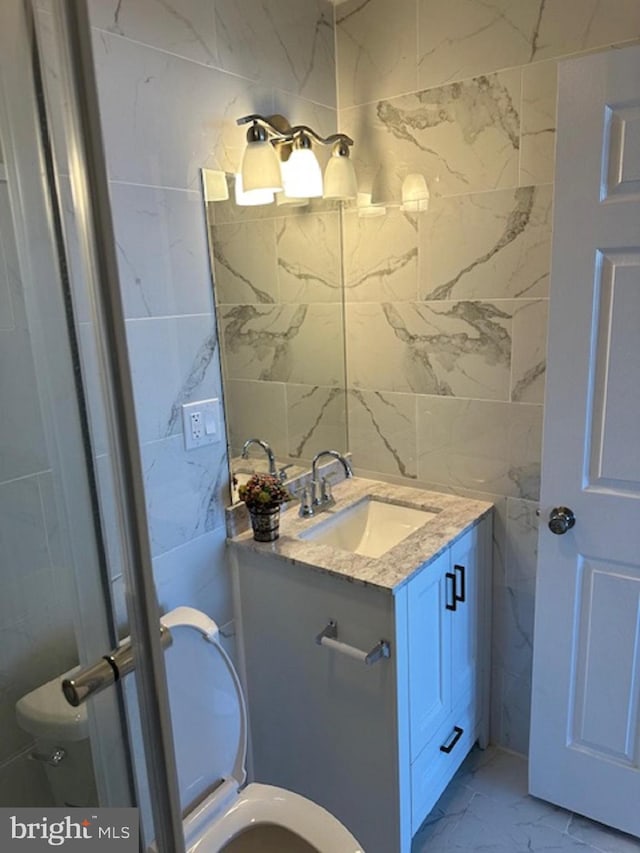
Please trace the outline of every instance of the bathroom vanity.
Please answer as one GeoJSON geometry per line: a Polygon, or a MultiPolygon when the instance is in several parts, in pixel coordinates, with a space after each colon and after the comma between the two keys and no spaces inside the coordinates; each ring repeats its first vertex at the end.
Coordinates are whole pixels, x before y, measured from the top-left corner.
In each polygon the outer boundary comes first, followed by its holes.
{"type": "Polygon", "coordinates": [[[294,507],[283,514],[280,540],[266,545],[255,543],[248,532],[230,541],[238,602],[242,651],[248,696],[254,779],[298,791],[328,809],[354,833],[367,853],[409,853],[413,836],[474,743],[487,744],[489,695],[491,504],[358,478],[340,483],[335,489],[336,505],[313,518],[299,518],[294,507]],[[404,507],[410,520],[402,531],[404,507]]]}

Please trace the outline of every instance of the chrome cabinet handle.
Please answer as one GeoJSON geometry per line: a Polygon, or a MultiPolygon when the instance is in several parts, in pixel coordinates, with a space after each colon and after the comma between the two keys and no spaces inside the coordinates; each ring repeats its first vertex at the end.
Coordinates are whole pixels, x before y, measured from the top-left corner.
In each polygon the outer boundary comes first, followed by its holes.
{"type": "Polygon", "coordinates": [[[550,513],[548,525],[551,532],[557,535],[563,535],[574,526],[576,520],[573,512],[570,508],[563,506],[552,508],[550,513]]]}

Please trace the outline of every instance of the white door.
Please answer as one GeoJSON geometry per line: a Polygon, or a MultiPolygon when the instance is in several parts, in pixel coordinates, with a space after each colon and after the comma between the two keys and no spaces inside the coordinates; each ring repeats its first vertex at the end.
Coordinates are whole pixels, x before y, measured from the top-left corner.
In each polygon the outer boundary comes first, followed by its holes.
{"type": "Polygon", "coordinates": [[[530,774],[530,793],[640,837],[640,46],[572,60],[561,66],[549,346],[549,364],[544,441],[534,656],[530,774]],[[548,525],[550,511],[561,504],[575,512],[575,526],[563,535],[554,535],[548,525]]]}

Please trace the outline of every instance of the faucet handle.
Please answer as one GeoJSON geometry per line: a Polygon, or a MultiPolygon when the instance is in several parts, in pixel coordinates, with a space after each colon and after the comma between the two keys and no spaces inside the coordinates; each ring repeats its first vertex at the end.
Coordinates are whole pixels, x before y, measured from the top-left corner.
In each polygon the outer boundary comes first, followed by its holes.
{"type": "Polygon", "coordinates": [[[322,477],[320,481],[320,501],[321,505],[326,506],[333,505],[335,501],[332,494],[332,481],[335,475],[329,474],[322,477]]]}
{"type": "Polygon", "coordinates": [[[294,467],[295,463],[290,463],[281,467],[278,474],[278,477],[281,483],[285,482],[287,478],[287,474],[286,473],[289,468],[294,467]]]}
{"type": "Polygon", "coordinates": [[[302,491],[300,499],[299,517],[309,517],[314,515],[313,500],[312,502],[311,490],[306,486],[302,491]]]}

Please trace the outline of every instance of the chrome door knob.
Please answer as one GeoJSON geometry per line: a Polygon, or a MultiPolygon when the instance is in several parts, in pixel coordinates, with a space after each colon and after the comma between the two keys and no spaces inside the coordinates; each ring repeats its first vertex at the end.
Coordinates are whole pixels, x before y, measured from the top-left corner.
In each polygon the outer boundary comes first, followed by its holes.
{"type": "Polygon", "coordinates": [[[575,525],[575,516],[573,512],[570,508],[561,506],[553,508],[550,513],[548,525],[552,533],[559,535],[565,534],[569,530],[575,525]]]}

